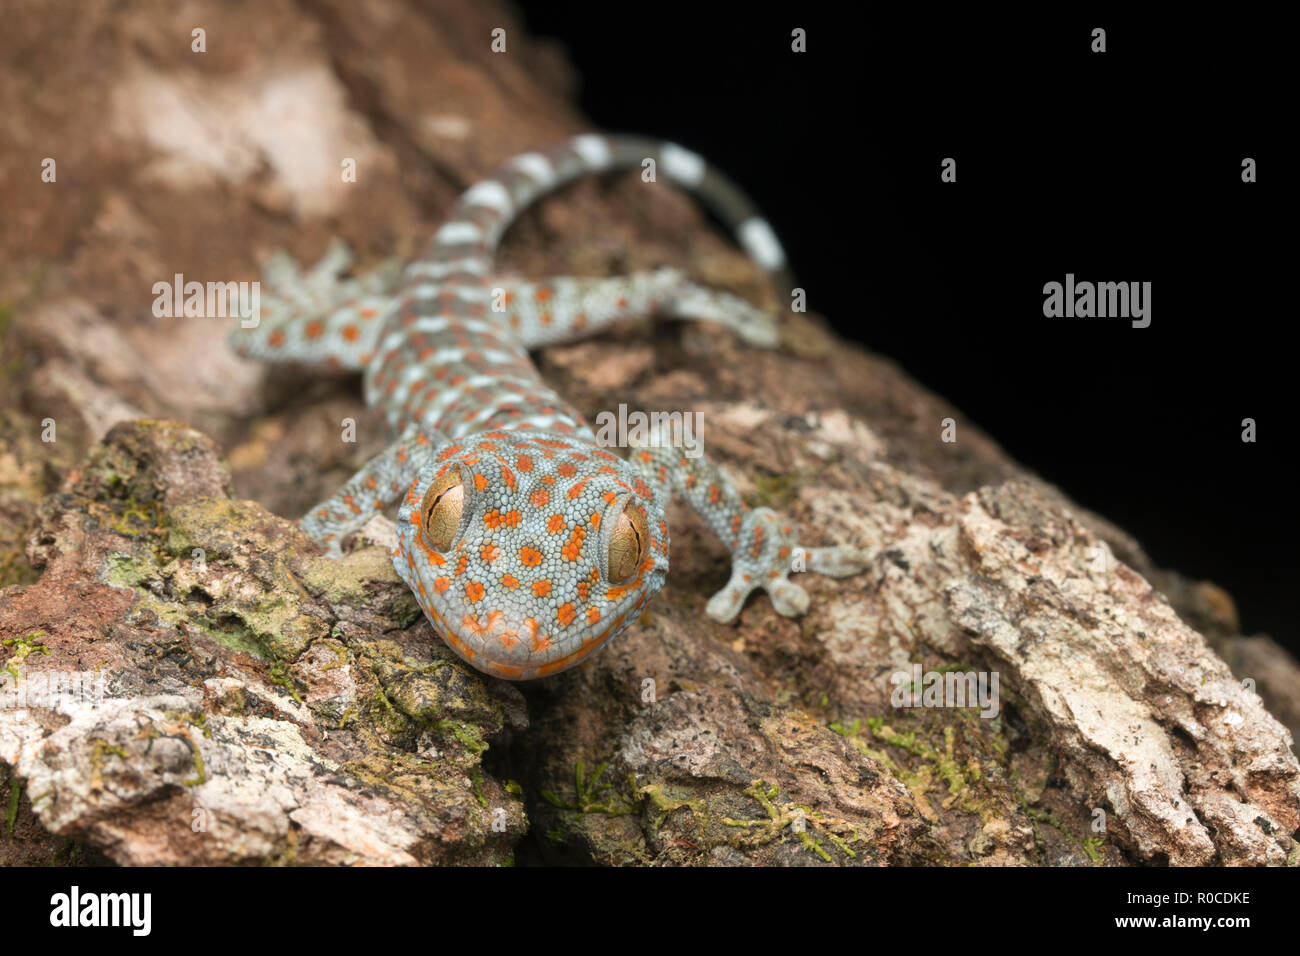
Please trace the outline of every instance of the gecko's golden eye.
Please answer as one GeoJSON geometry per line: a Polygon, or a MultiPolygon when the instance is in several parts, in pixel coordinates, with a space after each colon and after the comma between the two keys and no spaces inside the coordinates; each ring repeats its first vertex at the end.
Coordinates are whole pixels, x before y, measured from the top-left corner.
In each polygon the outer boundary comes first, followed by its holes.
{"type": "Polygon", "coordinates": [[[449,550],[460,529],[465,500],[465,491],[461,470],[457,467],[452,467],[440,478],[434,481],[426,492],[421,505],[421,531],[426,543],[436,551],[443,552],[449,550]]]}
{"type": "Polygon", "coordinates": [[[640,566],[649,546],[649,531],[644,511],[639,505],[629,502],[619,516],[609,538],[608,563],[608,576],[611,583],[620,583],[632,577],[640,566]]]}

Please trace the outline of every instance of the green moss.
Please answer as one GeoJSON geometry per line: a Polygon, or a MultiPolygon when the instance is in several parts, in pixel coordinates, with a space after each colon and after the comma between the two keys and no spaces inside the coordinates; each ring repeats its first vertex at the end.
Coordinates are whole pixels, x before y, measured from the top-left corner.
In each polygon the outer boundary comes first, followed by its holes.
{"type": "Polygon", "coordinates": [[[1102,860],[1101,848],[1103,844],[1103,840],[1099,837],[1091,837],[1082,841],[1081,847],[1084,853],[1087,855],[1094,865],[1100,864],[1102,860]]]}
{"type": "Polygon", "coordinates": [[[648,784],[637,788],[635,779],[630,777],[629,781],[633,786],[637,796],[648,800],[660,812],[654,823],[655,828],[661,826],[670,814],[683,808],[689,809],[696,820],[702,823],[707,820],[709,815],[707,802],[697,799],[669,797],[666,787],[661,784],[648,784]]]}
{"type": "Polygon", "coordinates": [[[153,501],[142,503],[129,499],[117,512],[117,518],[108,525],[112,531],[127,537],[134,537],[142,535],[154,535],[162,532],[164,520],[160,501],[153,501]]]}
{"type": "Polygon", "coordinates": [[[476,728],[450,719],[443,719],[433,724],[433,729],[452,736],[474,754],[481,754],[488,749],[488,745],[480,737],[476,728]]]}
{"type": "Polygon", "coordinates": [[[183,737],[188,743],[191,749],[195,773],[194,778],[182,781],[183,786],[199,786],[206,782],[207,776],[205,767],[200,748],[187,734],[183,737]]]}
{"type": "Polygon", "coordinates": [[[540,790],[542,798],[558,809],[586,814],[597,813],[609,816],[624,816],[639,812],[637,807],[621,800],[616,801],[612,784],[601,781],[608,766],[607,762],[599,764],[590,778],[586,774],[586,763],[580,760],[575,765],[575,799],[571,802],[565,801],[549,790],[540,790]]]}
{"type": "Polygon", "coordinates": [[[408,730],[411,724],[410,719],[396,709],[380,686],[372,697],[375,706],[369,708],[370,717],[381,731],[392,736],[400,734],[408,730]]]}
{"type": "Polygon", "coordinates": [[[337,729],[342,729],[345,727],[348,720],[352,715],[356,708],[355,703],[349,704],[340,717],[338,722],[337,729]]]}
{"type": "Polygon", "coordinates": [[[38,643],[36,639],[45,636],[44,631],[34,631],[22,637],[6,639],[0,642],[0,646],[12,648],[13,652],[0,671],[10,674],[17,684],[22,678],[21,666],[27,657],[34,653],[46,655],[50,654],[50,649],[45,645],[38,643]]]}
{"type": "Polygon", "coordinates": [[[857,858],[849,843],[860,839],[856,829],[852,829],[852,841],[832,832],[832,827],[848,827],[846,821],[832,819],[810,807],[789,802],[778,804],[779,788],[775,785],[768,786],[765,781],[755,780],[743,792],[758,802],[766,814],[768,819],[747,820],[724,817],[720,820],[726,826],[740,828],[757,833],[761,842],[770,842],[780,838],[788,827],[802,847],[828,863],[835,863],[834,859],[822,844],[806,827],[814,828],[846,856],[851,859],[857,858]]]}
{"type": "Polygon", "coordinates": [[[92,759],[97,765],[102,762],[102,758],[107,754],[113,755],[125,760],[129,757],[128,752],[121,745],[111,745],[106,741],[98,739],[94,741],[93,755],[92,759]]]}
{"type": "Polygon", "coordinates": [[[333,641],[324,642],[324,646],[333,651],[336,657],[336,661],[321,668],[321,672],[326,672],[346,666],[348,662],[348,653],[346,647],[333,641]]]}
{"type": "Polygon", "coordinates": [[[474,767],[469,775],[472,791],[480,806],[487,810],[489,803],[483,791],[483,781],[482,772],[479,767],[474,767]]]}
{"type": "MultiPolygon", "coordinates": [[[[977,726],[965,730],[952,723],[942,726],[943,748],[930,745],[927,735],[914,728],[903,733],[886,724],[882,716],[847,722],[837,721],[828,724],[829,729],[851,740],[859,752],[883,764],[911,790],[923,814],[930,819],[937,819],[937,812],[930,806],[928,794],[934,784],[940,780],[948,791],[941,804],[943,810],[955,808],[961,812],[976,815],[984,824],[1001,815],[1003,802],[986,789],[974,786],[986,776],[978,755],[979,742],[988,743],[989,756],[1000,756],[1006,750],[991,743],[1000,736],[979,733],[977,726]],[[893,748],[915,759],[903,762],[894,759],[887,749],[873,749],[860,737],[864,728],[887,748],[893,748]]],[[[969,711],[953,710],[957,724],[971,719],[969,711]]]]}
{"type": "Polygon", "coordinates": [[[304,703],[297,692],[295,684],[284,662],[276,660],[272,663],[269,669],[268,679],[270,683],[283,687],[299,704],[304,703]]]}

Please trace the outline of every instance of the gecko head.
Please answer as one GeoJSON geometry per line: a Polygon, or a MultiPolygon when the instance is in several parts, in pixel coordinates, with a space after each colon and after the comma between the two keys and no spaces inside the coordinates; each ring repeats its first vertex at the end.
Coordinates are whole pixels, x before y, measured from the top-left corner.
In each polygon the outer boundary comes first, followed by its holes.
{"type": "Polygon", "coordinates": [[[572,667],[635,620],[662,584],[668,568],[668,534],[661,501],[624,461],[585,442],[545,432],[489,432],[460,439],[439,449],[413,482],[399,512],[395,568],[411,588],[434,628],[452,649],[475,668],[498,677],[519,680],[549,675],[572,667]]]}

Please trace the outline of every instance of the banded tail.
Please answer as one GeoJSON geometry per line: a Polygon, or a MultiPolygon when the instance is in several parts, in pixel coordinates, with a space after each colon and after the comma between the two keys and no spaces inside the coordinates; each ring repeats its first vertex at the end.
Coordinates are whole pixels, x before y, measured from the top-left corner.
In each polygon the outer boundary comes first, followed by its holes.
{"type": "Polygon", "coordinates": [[[437,231],[423,264],[414,264],[407,274],[445,280],[480,278],[488,274],[500,237],[526,206],[582,176],[641,167],[646,158],[654,158],[657,175],[695,195],[732,231],[738,243],[785,293],[794,285],[783,248],[768,223],[740,188],[695,153],[677,145],[646,138],[584,134],[542,151],[527,152],[511,159],[461,195],[447,223],[437,231]]]}

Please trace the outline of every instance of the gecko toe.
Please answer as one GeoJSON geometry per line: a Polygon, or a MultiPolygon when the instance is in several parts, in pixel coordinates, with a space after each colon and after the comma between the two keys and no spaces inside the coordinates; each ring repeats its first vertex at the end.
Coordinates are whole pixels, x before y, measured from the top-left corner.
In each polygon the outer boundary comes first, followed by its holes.
{"type": "Polygon", "coordinates": [[[810,598],[807,592],[800,586],[782,578],[777,578],[764,587],[771,599],[774,609],[780,614],[787,617],[798,617],[803,615],[808,611],[810,604],[810,598]]]}

